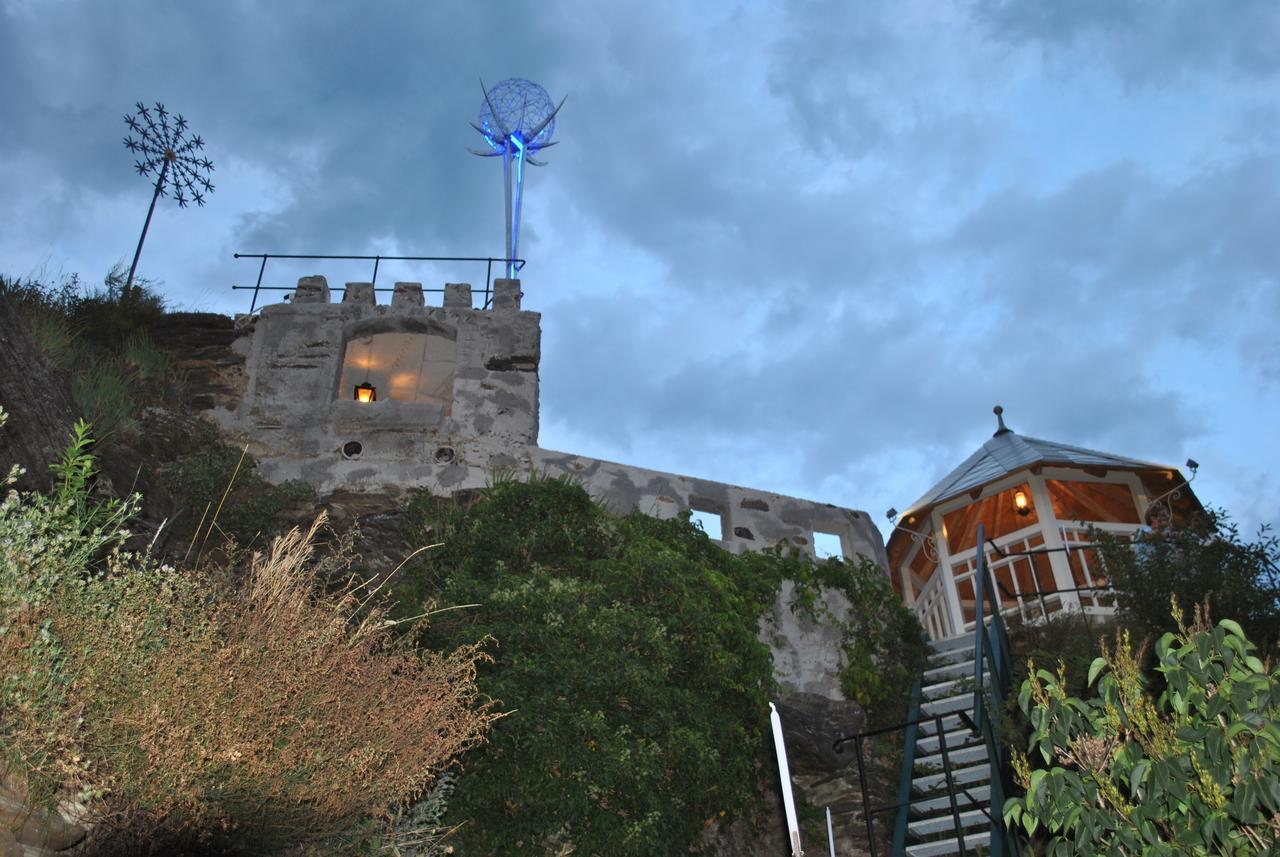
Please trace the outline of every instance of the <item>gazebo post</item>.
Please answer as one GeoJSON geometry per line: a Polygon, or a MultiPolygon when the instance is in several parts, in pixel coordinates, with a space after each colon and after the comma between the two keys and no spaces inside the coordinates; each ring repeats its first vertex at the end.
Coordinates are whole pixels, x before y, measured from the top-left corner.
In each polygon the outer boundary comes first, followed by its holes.
{"type": "Polygon", "coordinates": [[[941,516],[936,508],[931,511],[930,524],[938,554],[938,568],[935,573],[943,574],[943,584],[950,620],[952,636],[964,633],[965,622],[953,574],[948,543],[943,531],[941,516]]]}
{"type": "Polygon", "coordinates": [[[1045,546],[1050,552],[1048,556],[1056,587],[1063,593],[1059,596],[1062,609],[1080,609],[1079,593],[1064,591],[1075,588],[1074,578],[1071,572],[1069,561],[1063,549],[1065,545],[1063,540],[1059,522],[1053,510],[1052,503],[1045,480],[1041,474],[1028,473],[1027,478],[1045,546]]]}

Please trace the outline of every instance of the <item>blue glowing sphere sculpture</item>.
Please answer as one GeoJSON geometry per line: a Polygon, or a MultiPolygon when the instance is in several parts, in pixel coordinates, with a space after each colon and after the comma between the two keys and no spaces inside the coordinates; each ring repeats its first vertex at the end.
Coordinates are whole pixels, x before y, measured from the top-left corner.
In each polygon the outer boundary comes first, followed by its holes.
{"type": "Polygon", "coordinates": [[[476,155],[503,158],[506,205],[506,229],[505,260],[507,276],[513,278],[519,268],[518,250],[525,164],[543,167],[544,163],[531,157],[535,153],[556,143],[551,140],[555,129],[555,118],[563,103],[555,105],[544,88],[526,79],[512,78],[502,81],[487,90],[481,85],[484,96],[477,123],[471,124],[483,137],[488,147],[485,151],[470,150],[476,155]]]}
{"type": "Polygon", "coordinates": [[[531,152],[550,145],[554,133],[556,106],[545,89],[531,81],[519,78],[511,78],[499,82],[486,92],[479,114],[479,125],[482,134],[495,153],[501,153],[511,142],[511,137],[518,134],[520,142],[531,152]]]}

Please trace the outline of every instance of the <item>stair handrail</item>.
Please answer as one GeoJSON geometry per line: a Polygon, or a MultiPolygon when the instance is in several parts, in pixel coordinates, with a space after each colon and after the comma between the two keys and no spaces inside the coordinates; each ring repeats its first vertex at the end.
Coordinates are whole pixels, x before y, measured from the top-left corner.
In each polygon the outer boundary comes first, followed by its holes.
{"type": "Polygon", "coordinates": [[[892,855],[902,855],[905,850],[911,793],[913,782],[918,733],[919,712],[922,694],[923,675],[920,675],[912,686],[906,731],[904,737],[903,762],[898,794],[898,808],[895,820],[894,836],[891,851],[892,855]]]}
{"type": "MultiPolygon", "coordinates": [[[[918,716],[919,703],[923,697],[922,678],[913,687],[911,713],[918,715],[904,722],[843,736],[834,740],[833,749],[840,754],[845,743],[854,743],[855,747],[864,818],[871,857],[878,857],[873,821],[874,816],[883,811],[894,810],[897,816],[893,849],[893,857],[901,857],[904,852],[910,807],[915,801],[911,794],[914,784],[914,771],[918,724],[932,722],[935,727],[954,827],[959,845],[961,857],[967,854],[960,811],[956,799],[957,787],[952,771],[944,726],[945,714],[918,716]],[[863,746],[866,739],[907,729],[904,751],[904,762],[897,803],[871,807],[863,746]]],[[[964,789],[960,788],[973,804],[978,801],[964,789]]]]}
{"type": "Polygon", "coordinates": [[[1017,843],[1003,824],[1003,811],[1009,768],[1006,749],[996,739],[988,707],[988,689],[990,693],[990,707],[999,713],[1004,707],[1004,700],[1010,688],[1011,672],[1008,635],[995,594],[995,588],[986,559],[984,526],[979,523],[977,536],[975,620],[974,641],[974,667],[975,675],[972,730],[981,736],[986,747],[991,773],[990,786],[991,804],[995,812],[989,814],[991,822],[991,852],[994,857],[1018,854],[1017,843]],[[989,666],[992,681],[990,687],[986,685],[984,664],[989,666]],[[988,600],[991,606],[990,629],[984,614],[988,600]]]}

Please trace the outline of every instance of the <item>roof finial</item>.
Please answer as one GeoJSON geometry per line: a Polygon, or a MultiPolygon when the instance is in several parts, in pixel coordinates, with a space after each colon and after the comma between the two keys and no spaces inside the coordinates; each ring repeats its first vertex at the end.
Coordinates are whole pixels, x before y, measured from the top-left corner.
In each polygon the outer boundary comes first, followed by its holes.
{"type": "Polygon", "coordinates": [[[997,404],[993,409],[993,413],[997,416],[998,422],[998,429],[993,435],[994,438],[1007,433],[1012,433],[1012,430],[1005,425],[1003,418],[1003,407],[997,404]]]}

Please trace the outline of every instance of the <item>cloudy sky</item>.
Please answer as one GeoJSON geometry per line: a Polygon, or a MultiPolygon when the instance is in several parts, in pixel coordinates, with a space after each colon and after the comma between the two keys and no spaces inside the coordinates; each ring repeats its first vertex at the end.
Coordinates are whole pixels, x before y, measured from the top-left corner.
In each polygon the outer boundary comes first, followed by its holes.
{"type": "MultiPolygon", "coordinates": [[[[383,2],[0,0],[0,197],[8,214],[0,234],[0,273],[54,280],[74,272],[90,283],[131,256],[151,194],[122,144],[124,115],[138,99],[181,111],[206,141],[217,189],[204,209],[159,205],[139,268],[175,307],[244,312],[257,266],[231,257],[236,252],[502,256],[501,166],[468,154],[484,81],[524,76],[567,98],[547,167],[528,176],[523,239],[525,306],[543,312],[542,446],[778,491],[882,513],[909,503],[992,434],[996,402],[1017,432],[1174,465],[1196,457],[1200,498],[1230,510],[1248,529],[1280,519],[1280,49],[1280,7],[1270,0],[1224,4],[1154,0],[713,3],[613,0],[383,2]]],[[[368,279],[367,269],[313,263],[268,268],[269,283],[324,272],[332,283],[368,279]]],[[[384,267],[379,280],[483,281],[483,269],[384,267]]]]}

